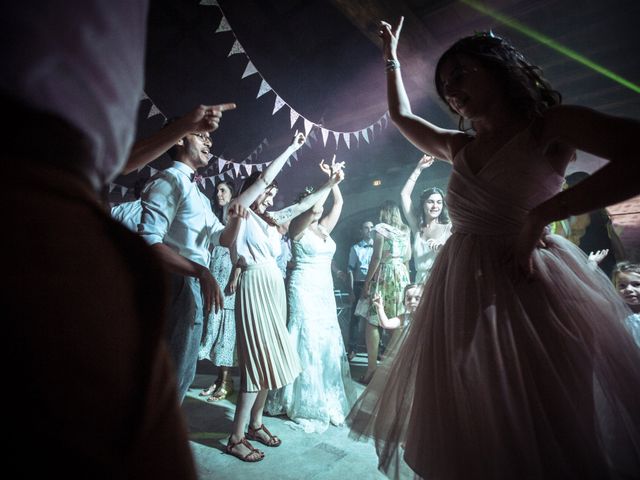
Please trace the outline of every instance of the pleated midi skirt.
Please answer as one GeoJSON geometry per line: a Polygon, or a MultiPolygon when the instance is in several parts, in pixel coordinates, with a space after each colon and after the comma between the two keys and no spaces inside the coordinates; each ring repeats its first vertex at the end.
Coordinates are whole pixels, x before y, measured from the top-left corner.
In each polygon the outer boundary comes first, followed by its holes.
{"type": "Polygon", "coordinates": [[[274,261],[249,266],[243,269],[236,298],[236,324],[238,361],[241,375],[241,387],[243,391],[252,392],[264,389],[270,390],[280,388],[293,382],[301,371],[299,357],[291,345],[286,325],[286,295],[282,275],[274,261]]]}

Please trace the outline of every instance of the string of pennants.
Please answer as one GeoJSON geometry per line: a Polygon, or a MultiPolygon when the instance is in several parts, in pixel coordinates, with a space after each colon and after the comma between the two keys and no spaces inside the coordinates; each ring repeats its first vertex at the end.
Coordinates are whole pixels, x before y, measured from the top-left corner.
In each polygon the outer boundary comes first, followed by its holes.
{"type": "MultiPolygon", "coordinates": [[[[215,164],[210,165],[206,170],[204,175],[196,177],[203,188],[206,187],[207,180],[213,187],[216,177],[220,180],[229,179],[243,179],[250,175],[254,170],[261,171],[272,162],[254,163],[245,163],[250,161],[255,160],[269,143],[267,138],[264,138],[260,144],[246,157],[242,161],[238,162],[226,159],[220,156],[212,155],[208,158],[214,158],[217,160],[215,164]],[[212,172],[217,166],[217,174],[212,172]]],[[[148,100],[152,105],[147,115],[147,119],[159,114],[166,122],[167,118],[160,110],[149,96],[144,91],[140,101],[148,100]]],[[[132,188],[112,183],[109,186],[109,194],[115,190],[120,192],[123,198],[132,188]]],[[[154,176],[159,170],[148,165],[138,169],[138,173],[145,169],[149,169],[149,177],[154,176]]]]}
{"type": "MultiPolygon", "coordinates": [[[[338,131],[327,128],[306,118],[285,102],[282,98],[268,83],[257,69],[235,35],[217,0],[201,0],[200,5],[205,6],[217,6],[223,15],[215,33],[230,32],[234,37],[234,42],[228,55],[243,54],[247,59],[247,64],[241,79],[257,74],[261,80],[256,99],[271,91],[275,96],[272,116],[285,107],[289,109],[290,130],[302,119],[305,134],[308,138],[306,144],[311,149],[309,138],[318,141],[315,129],[319,128],[325,148],[330,135],[334,138],[336,149],[338,149],[341,140],[349,150],[352,146],[359,147],[361,138],[369,144],[374,137],[376,126],[381,130],[387,127],[390,113],[385,112],[377,121],[357,131],[338,131]]],[[[208,180],[214,186],[216,177],[221,181],[226,177],[233,179],[244,179],[254,171],[261,171],[272,162],[256,163],[246,163],[256,160],[269,141],[265,138],[248,156],[241,161],[228,160],[220,156],[210,155],[218,161],[209,166],[203,175],[196,178],[204,188],[208,180]],[[209,173],[217,167],[217,173],[209,173]]],[[[151,104],[147,119],[160,114],[166,122],[167,117],[160,110],[149,96],[144,91],[141,100],[148,100],[151,104]]],[[[109,194],[118,188],[124,198],[131,188],[111,183],[109,187],[109,194]]],[[[145,166],[140,169],[148,168],[152,177],[158,170],[150,166],[145,166]]],[[[292,155],[298,161],[298,151],[292,155]]],[[[290,158],[286,164],[291,167],[290,158]]]]}
{"type": "Polygon", "coordinates": [[[272,115],[274,115],[280,110],[285,107],[289,109],[290,126],[291,130],[298,121],[302,120],[305,135],[309,136],[311,130],[315,127],[320,130],[325,148],[330,135],[334,137],[337,150],[341,139],[349,150],[352,145],[359,146],[361,137],[365,142],[369,143],[373,137],[375,127],[379,126],[381,130],[388,125],[389,115],[387,111],[375,122],[362,129],[354,131],[336,131],[325,127],[308,119],[299,113],[287,103],[283,99],[269,84],[255,66],[236,36],[223,11],[217,0],[201,0],[200,5],[207,6],[215,6],[219,8],[222,14],[222,18],[215,32],[216,33],[230,32],[234,37],[234,42],[227,57],[238,54],[243,54],[248,62],[241,78],[246,78],[252,75],[258,75],[261,81],[256,99],[272,91],[275,97],[272,115]]]}

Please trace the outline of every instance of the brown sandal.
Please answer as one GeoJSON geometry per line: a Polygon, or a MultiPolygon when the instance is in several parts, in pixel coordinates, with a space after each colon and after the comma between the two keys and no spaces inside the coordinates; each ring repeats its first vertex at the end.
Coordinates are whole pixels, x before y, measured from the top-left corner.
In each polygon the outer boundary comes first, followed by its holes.
{"type": "Polygon", "coordinates": [[[207,402],[211,403],[226,399],[228,397],[234,392],[233,383],[233,379],[223,382],[219,385],[217,387],[214,392],[207,397],[206,400],[207,402]]]}
{"type": "Polygon", "coordinates": [[[249,426],[248,431],[246,437],[254,441],[256,441],[270,447],[276,447],[280,446],[282,442],[278,437],[271,434],[271,433],[263,423],[259,428],[255,429],[249,426]],[[270,439],[265,440],[256,433],[262,430],[270,439]]]}
{"type": "Polygon", "coordinates": [[[256,462],[260,461],[264,459],[264,453],[261,451],[255,448],[247,441],[246,437],[242,437],[238,442],[231,442],[231,438],[229,441],[225,449],[225,453],[229,454],[245,462],[256,462]],[[250,450],[248,454],[244,455],[233,451],[234,448],[241,444],[250,450]],[[260,456],[250,458],[252,454],[257,454],[260,456]]]}

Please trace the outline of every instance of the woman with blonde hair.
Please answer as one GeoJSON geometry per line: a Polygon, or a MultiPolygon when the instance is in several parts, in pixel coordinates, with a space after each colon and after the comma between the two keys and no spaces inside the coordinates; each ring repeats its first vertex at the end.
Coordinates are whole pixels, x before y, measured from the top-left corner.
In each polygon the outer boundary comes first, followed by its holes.
{"type": "MultiPolygon", "coordinates": [[[[381,206],[379,217],[379,223],[374,228],[375,233],[373,251],[367,275],[363,288],[363,296],[373,297],[378,295],[383,299],[385,312],[389,318],[399,316],[403,311],[403,292],[406,285],[410,283],[409,274],[407,264],[411,257],[410,234],[410,229],[402,220],[399,206],[395,201],[387,200],[381,206]]],[[[378,313],[373,304],[370,309],[366,331],[366,342],[368,363],[366,373],[359,381],[367,385],[376,369],[380,338],[378,313]]]]}

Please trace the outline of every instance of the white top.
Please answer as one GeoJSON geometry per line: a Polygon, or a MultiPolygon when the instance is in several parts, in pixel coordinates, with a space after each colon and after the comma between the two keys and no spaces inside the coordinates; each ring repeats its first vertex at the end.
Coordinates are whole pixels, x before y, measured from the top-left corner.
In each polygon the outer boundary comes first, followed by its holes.
{"type": "Polygon", "coordinates": [[[113,206],[110,213],[112,217],[133,232],[137,232],[137,227],[140,222],[142,213],[142,207],[140,199],[134,201],[126,202],[113,206]]]}
{"type": "Polygon", "coordinates": [[[137,112],[143,89],[147,9],[147,0],[70,0],[63,2],[11,2],[0,16],[0,57],[2,64],[0,79],[0,91],[21,101],[30,107],[56,115],[67,121],[85,135],[93,154],[85,172],[96,188],[110,181],[121,169],[128,156],[134,137],[137,112]]]}
{"type": "Polygon", "coordinates": [[[640,346],[640,313],[635,313],[628,316],[625,320],[625,325],[626,327],[632,335],[639,348],[640,346]]]}
{"type": "Polygon", "coordinates": [[[414,238],[413,247],[413,255],[416,272],[416,277],[415,282],[420,284],[426,281],[432,268],[440,248],[434,249],[432,246],[435,240],[436,245],[444,243],[451,234],[451,229],[452,223],[447,223],[440,236],[425,241],[421,236],[421,232],[417,232],[414,238]]]}
{"type": "Polygon", "coordinates": [[[238,260],[238,264],[242,267],[272,262],[281,254],[281,235],[275,226],[270,225],[257,214],[250,209],[248,209],[249,214],[247,219],[243,220],[240,224],[236,240],[231,250],[238,260]]]}
{"type": "Polygon", "coordinates": [[[210,201],[198,188],[195,182],[191,182],[191,175],[195,172],[183,162],[173,162],[171,167],[158,173],[146,184],[141,197],[142,215],[137,231],[149,244],[164,243],[181,255],[208,268],[210,257],[209,245],[218,245],[224,226],[212,212],[210,201]]]}
{"type": "Polygon", "coordinates": [[[366,278],[370,261],[373,253],[373,240],[367,240],[369,241],[361,240],[352,246],[350,250],[348,262],[348,267],[353,273],[354,281],[359,282],[364,282],[366,278]]]}

